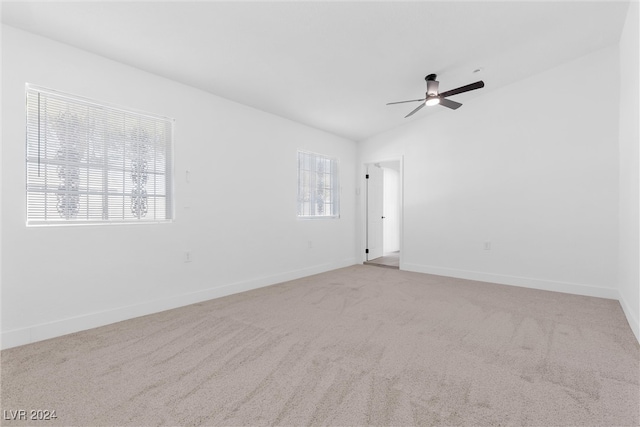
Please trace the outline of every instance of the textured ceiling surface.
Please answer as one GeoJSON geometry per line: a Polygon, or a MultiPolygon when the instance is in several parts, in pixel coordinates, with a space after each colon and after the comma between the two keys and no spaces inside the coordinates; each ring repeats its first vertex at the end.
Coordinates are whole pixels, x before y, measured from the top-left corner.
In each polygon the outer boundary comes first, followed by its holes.
{"type": "Polygon", "coordinates": [[[234,101],[357,141],[412,120],[419,120],[436,113],[451,114],[456,112],[440,107],[425,108],[409,119],[402,118],[417,105],[413,104],[386,106],[387,102],[421,98],[426,90],[424,76],[436,72],[442,91],[483,79],[486,88],[450,98],[463,103],[482,94],[618,42],[629,3],[612,1],[524,2],[432,2],[123,2],[2,2],[2,19],[5,23],[201,89],[234,101]]]}

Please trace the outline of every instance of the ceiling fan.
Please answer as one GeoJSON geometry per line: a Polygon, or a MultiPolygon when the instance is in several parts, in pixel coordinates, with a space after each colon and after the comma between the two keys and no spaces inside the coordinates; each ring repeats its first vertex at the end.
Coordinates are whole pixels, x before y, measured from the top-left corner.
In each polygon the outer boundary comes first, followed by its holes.
{"type": "Polygon", "coordinates": [[[482,88],[484,87],[484,82],[480,81],[473,83],[454,89],[443,92],[438,92],[439,83],[436,79],[436,74],[430,74],[425,77],[427,85],[427,91],[424,99],[411,100],[387,103],[386,105],[414,102],[422,102],[419,106],[409,113],[405,118],[410,117],[426,105],[431,106],[439,104],[446,107],[454,110],[462,106],[462,104],[445,98],[450,96],[482,88]]]}

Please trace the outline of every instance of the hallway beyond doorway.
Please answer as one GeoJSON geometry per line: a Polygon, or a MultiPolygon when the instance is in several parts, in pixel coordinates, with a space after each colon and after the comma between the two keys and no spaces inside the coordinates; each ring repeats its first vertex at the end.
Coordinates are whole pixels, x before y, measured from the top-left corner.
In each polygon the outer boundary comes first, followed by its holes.
{"type": "Polygon", "coordinates": [[[394,252],[386,253],[384,256],[376,258],[372,260],[363,262],[366,265],[371,265],[389,268],[399,269],[399,250],[394,252]]]}

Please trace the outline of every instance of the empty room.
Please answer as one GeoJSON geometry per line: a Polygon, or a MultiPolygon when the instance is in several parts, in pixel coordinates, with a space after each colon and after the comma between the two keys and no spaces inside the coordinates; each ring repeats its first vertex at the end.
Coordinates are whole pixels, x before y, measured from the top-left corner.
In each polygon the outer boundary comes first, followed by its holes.
{"type": "Polygon", "coordinates": [[[2,1],[1,93],[0,424],[10,426],[261,426],[266,425],[583,426],[640,426],[640,67],[640,4],[635,1],[376,1],[231,1],[2,1]]]}

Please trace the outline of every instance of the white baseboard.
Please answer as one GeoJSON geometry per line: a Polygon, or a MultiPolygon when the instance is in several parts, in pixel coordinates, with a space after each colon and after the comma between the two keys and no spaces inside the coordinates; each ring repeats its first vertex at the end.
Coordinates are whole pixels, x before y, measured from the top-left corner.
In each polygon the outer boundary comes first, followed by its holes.
{"type": "Polygon", "coordinates": [[[640,320],[634,314],[630,306],[626,300],[620,296],[619,301],[630,327],[639,343],[640,343],[640,320]]]}
{"type": "MultiPolygon", "coordinates": [[[[307,268],[230,284],[176,296],[79,316],[8,331],[2,332],[0,342],[0,348],[5,349],[48,339],[150,314],[247,291],[356,264],[355,258],[335,263],[323,264],[307,268]]],[[[587,285],[519,277],[414,264],[402,263],[401,269],[409,271],[516,286],[618,300],[636,337],[640,343],[640,322],[633,314],[628,304],[620,295],[617,289],[597,287],[587,285]]]]}
{"type": "Polygon", "coordinates": [[[629,324],[637,340],[640,344],[640,321],[635,317],[628,304],[621,296],[617,289],[565,282],[553,281],[522,277],[447,268],[407,263],[402,263],[400,268],[404,270],[429,274],[486,282],[551,291],[618,300],[621,306],[629,324]]]}
{"type": "Polygon", "coordinates": [[[1,333],[0,348],[5,349],[57,337],[146,315],[234,294],[324,272],[356,264],[356,258],[343,260],[339,262],[322,264],[311,267],[258,278],[171,297],[153,300],[138,304],[97,312],[7,331],[1,333]]]}
{"type": "Polygon", "coordinates": [[[612,288],[598,287],[589,285],[539,279],[490,273],[464,270],[416,264],[402,263],[400,267],[404,270],[429,274],[493,283],[566,293],[610,299],[619,299],[619,294],[617,289],[612,288]]]}

